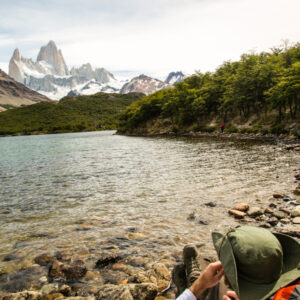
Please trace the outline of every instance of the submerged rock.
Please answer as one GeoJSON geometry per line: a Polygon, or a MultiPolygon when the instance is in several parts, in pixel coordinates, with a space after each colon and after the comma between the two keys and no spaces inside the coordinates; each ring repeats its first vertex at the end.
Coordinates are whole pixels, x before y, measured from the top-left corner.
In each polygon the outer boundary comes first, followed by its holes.
{"type": "Polygon", "coordinates": [[[51,277],[56,280],[71,281],[77,280],[81,278],[86,274],[87,270],[87,269],[82,261],[79,260],[77,261],[71,265],[56,261],[52,264],[49,270],[49,277],[51,277]]]}
{"type": "Polygon", "coordinates": [[[22,291],[24,292],[13,293],[3,297],[2,300],[42,300],[43,296],[41,293],[32,291],[22,291]]]}
{"type": "Polygon", "coordinates": [[[157,286],[151,283],[141,283],[143,284],[139,284],[113,285],[106,285],[102,286],[96,297],[97,300],[110,300],[114,299],[123,300],[133,300],[137,299],[142,300],[154,300],[157,294],[157,286]]]}

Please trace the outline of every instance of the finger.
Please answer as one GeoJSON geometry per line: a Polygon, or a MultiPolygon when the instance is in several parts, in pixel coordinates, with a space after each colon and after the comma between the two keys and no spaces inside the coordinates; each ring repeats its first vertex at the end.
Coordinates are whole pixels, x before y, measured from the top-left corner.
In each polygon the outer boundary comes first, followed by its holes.
{"type": "Polygon", "coordinates": [[[223,269],[217,273],[217,278],[220,279],[221,279],[224,274],[224,270],[223,269]]]}
{"type": "Polygon", "coordinates": [[[231,299],[234,299],[239,300],[239,299],[235,292],[233,291],[227,291],[226,295],[229,297],[231,297],[231,299]]]}

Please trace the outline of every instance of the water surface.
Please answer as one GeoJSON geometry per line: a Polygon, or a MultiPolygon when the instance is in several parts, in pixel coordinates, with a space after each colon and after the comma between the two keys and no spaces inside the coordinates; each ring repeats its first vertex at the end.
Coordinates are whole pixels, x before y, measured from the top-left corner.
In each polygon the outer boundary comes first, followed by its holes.
{"type": "Polygon", "coordinates": [[[209,253],[212,249],[210,233],[213,229],[223,231],[227,227],[235,225],[235,221],[227,215],[227,210],[239,202],[256,203],[256,198],[265,201],[277,190],[289,191],[293,187],[294,171],[299,161],[299,154],[283,151],[271,144],[232,140],[220,140],[209,138],[154,138],[130,137],[114,135],[112,131],[100,132],[14,137],[0,138],[0,268],[4,268],[17,262],[2,262],[3,258],[9,253],[16,251],[23,251],[30,261],[37,254],[66,247],[77,249],[88,248],[99,253],[105,249],[126,250],[127,252],[159,259],[163,253],[178,251],[187,243],[191,242],[207,244],[203,251],[209,253]],[[190,221],[186,218],[195,210],[196,220],[190,221]],[[215,202],[217,206],[213,208],[204,204],[208,202],[215,202]],[[203,221],[209,225],[199,225],[199,220],[203,221]]]}

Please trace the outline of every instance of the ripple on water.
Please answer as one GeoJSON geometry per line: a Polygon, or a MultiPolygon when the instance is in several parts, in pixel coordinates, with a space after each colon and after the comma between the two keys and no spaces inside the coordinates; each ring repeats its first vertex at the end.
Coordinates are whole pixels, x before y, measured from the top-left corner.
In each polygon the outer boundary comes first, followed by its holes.
{"type": "Polygon", "coordinates": [[[172,138],[144,138],[117,136],[110,132],[69,134],[0,138],[0,269],[9,263],[1,260],[15,250],[24,250],[27,256],[33,254],[37,255],[45,250],[54,252],[61,247],[79,247],[93,243],[95,251],[126,251],[127,255],[139,253],[154,259],[159,259],[162,253],[171,253],[176,257],[184,244],[192,242],[206,247],[201,247],[201,251],[208,253],[213,249],[210,239],[210,231],[215,230],[224,231],[225,228],[235,224],[234,220],[227,216],[226,210],[237,202],[253,202],[257,198],[264,200],[278,190],[289,190],[293,183],[293,169],[298,168],[299,154],[291,152],[280,152],[273,145],[255,142],[210,139],[172,138]],[[195,219],[188,222],[187,217],[194,211],[195,219]],[[214,208],[204,204],[209,202],[217,203],[214,208]]]}

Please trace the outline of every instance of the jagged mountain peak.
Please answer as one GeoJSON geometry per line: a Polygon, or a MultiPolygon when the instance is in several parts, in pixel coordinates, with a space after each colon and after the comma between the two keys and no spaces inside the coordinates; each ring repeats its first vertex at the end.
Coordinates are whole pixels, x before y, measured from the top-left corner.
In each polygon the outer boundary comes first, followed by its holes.
{"type": "Polygon", "coordinates": [[[16,61],[20,61],[21,58],[20,53],[18,48],[17,47],[14,51],[12,58],[16,60],[16,61]]]}
{"type": "Polygon", "coordinates": [[[173,72],[169,73],[169,74],[166,79],[165,82],[165,83],[170,84],[171,84],[171,85],[184,80],[186,76],[182,71],[176,71],[178,72],[173,72]]]}
{"type": "Polygon", "coordinates": [[[45,62],[49,64],[53,69],[53,75],[64,76],[68,75],[69,73],[68,69],[62,54],[62,51],[58,49],[54,41],[50,40],[46,46],[42,46],[37,57],[37,62],[45,62]]]}

